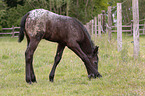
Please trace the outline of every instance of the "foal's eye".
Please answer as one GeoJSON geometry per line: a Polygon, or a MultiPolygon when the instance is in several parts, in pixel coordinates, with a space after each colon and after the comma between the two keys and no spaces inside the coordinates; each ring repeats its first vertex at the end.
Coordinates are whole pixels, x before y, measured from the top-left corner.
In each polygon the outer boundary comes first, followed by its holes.
{"type": "Polygon", "coordinates": [[[97,64],[97,62],[94,62],[94,64],[97,64]]]}

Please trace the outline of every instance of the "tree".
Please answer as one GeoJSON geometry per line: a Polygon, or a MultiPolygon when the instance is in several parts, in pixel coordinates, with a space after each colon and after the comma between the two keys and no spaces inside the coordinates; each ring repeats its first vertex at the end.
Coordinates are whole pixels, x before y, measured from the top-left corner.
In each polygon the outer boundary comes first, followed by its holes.
{"type": "Polygon", "coordinates": [[[0,32],[2,28],[1,24],[2,26],[4,23],[4,22],[3,18],[6,13],[6,4],[4,2],[0,1],[0,32]]]}
{"type": "Polygon", "coordinates": [[[9,8],[17,7],[18,3],[19,5],[23,5],[24,4],[24,0],[4,0],[4,1],[7,5],[8,9],[9,8]]]}
{"type": "Polygon", "coordinates": [[[76,17],[77,18],[84,23],[88,22],[89,20],[101,13],[102,10],[107,10],[108,4],[107,5],[107,0],[72,0],[71,5],[72,5],[74,6],[70,6],[70,13],[72,17],[76,17]]]}
{"type": "Polygon", "coordinates": [[[5,9],[2,12],[1,10],[2,14],[0,14],[0,20],[1,18],[0,24],[3,27],[11,27],[12,25],[17,26],[19,26],[21,18],[21,17],[29,11],[33,9],[43,8],[49,10],[58,14],[65,15],[77,18],[78,19],[84,24],[94,17],[101,13],[101,10],[107,10],[108,5],[108,1],[111,1],[109,0],[4,0],[3,4],[7,5],[5,9]]]}

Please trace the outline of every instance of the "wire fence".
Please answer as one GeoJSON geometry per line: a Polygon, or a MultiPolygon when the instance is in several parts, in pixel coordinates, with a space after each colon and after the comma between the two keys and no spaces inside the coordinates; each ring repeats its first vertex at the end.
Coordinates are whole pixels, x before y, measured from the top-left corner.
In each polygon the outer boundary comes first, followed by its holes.
{"type": "MultiPolygon", "coordinates": [[[[133,21],[132,6],[132,0],[120,0],[123,2],[119,2],[122,4],[122,23],[126,25],[128,25],[132,23],[133,21]]],[[[145,21],[145,10],[144,12],[145,8],[144,6],[145,4],[145,0],[139,0],[139,21],[140,23],[144,23],[145,21]]],[[[113,6],[111,10],[111,11],[113,15],[117,15],[117,6],[113,6]]],[[[115,18],[114,18],[112,19],[117,19],[115,18]]],[[[114,20],[112,21],[117,21],[115,20],[114,20]]]]}
{"type": "MultiPolygon", "coordinates": [[[[123,30],[127,30],[127,32],[131,32],[131,36],[132,35],[132,31],[133,19],[132,4],[132,0],[120,0],[120,2],[122,5],[122,20],[123,30]]],[[[105,24],[106,22],[105,27],[109,28],[108,29],[112,29],[111,33],[112,32],[118,32],[116,31],[117,21],[117,6],[112,6],[111,9],[111,17],[112,21],[111,24],[112,22],[111,26],[108,26],[110,22],[109,21],[108,17],[109,15],[109,11],[108,13],[109,9],[107,12],[103,13],[101,13],[102,17],[102,20],[104,15],[105,17],[105,24]]],[[[140,26],[139,24],[140,29],[139,32],[140,30],[140,35],[144,35],[145,33],[145,10],[144,12],[145,8],[144,6],[145,4],[145,0],[139,0],[139,20],[140,26]]],[[[101,28],[102,33],[106,33],[105,32],[103,32],[107,30],[104,28],[102,27],[104,27],[103,23],[103,19],[102,21],[101,28]]],[[[89,31],[91,31],[90,29],[89,31]]]]}
{"type": "Polygon", "coordinates": [[[129,36],[130,35],[133,35],[134,49],[137,49],[135,50],[134,51],[134,56],[135,58],[139,56],[138,53],[139,55],[139,35],[145,35],[145,11],[144,3],[145,5],[145,0],[142,1],[140,0],[138,4],[135,0],[119,0],[123,2],[117,3],[117,6],[110,6],[108,7],[108,11],[104,13],[104,11],[96,17],[94,18],[98,18],[97,20],[95,19],[91,20],[90,22],[85,25],[91,35],[94,35],[94,33],[97,38],[97,36],[101,37],[100,33],[108,33],[108,41],[111,41],[111,33],[113,32],[117,32],[117,43],[118,51],[121,50],[122,50],[122,32],[130,32],[129,36]],[[139,24],[137,23],[139,20],[139,24]],[[93,22],[95,22],[95,26],[94,24],[93,22]],[[101,19],[100,17],[101,14],[101,19]],[[138,8],[139,5],[139,9],[138,8]],[[137,32],[136,30],[137,28],[137,32]],[[138,12],[139,11],[139,14],[138,12]],[[134,18],[135,17],[137,18],[134,18]],[[96,28],[93,28],[94,27],[96,28]]]}
{"type": "Polygon", "coordinates": [[[145,20],[145,0],[139,0],[139,16],[140,22],[144,22],[145,20]]]}

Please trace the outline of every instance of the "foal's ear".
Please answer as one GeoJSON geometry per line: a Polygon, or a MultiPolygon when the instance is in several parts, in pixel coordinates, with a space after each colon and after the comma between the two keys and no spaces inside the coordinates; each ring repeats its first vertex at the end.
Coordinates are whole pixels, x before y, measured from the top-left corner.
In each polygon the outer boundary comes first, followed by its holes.
{"type": "Polygon", "coordinates": [[[95,54],[99,54],[98,53],[99,46],[95,46],[94,51],[93,53],[95,54]]]}

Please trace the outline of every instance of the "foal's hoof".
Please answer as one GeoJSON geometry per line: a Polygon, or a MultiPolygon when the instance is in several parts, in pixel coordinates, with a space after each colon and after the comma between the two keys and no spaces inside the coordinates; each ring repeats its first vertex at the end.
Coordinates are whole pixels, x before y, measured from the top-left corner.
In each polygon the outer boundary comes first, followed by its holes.
{"type": "Polygon", "coordinates": [[[37,81],[35,79],[34,81],[32,80],[33,83],[37,83],[37,81]]]}
{"type": "Polygon", "coordinates": [[[97,77],[100,78],[103,76],[100,74],[98,74],[97,77]]]}
{"type": "Polygon", "coordinates": [[[31,81],[34,83],[37,83],[35,76],[31,81]]]}
{"type": "Polygon", "coordinates": [[[96,76],[96,74],[89,74],[88,77],[89,79],[98,77],[99,78],[103,77],[102,76],[99,72],[96,76]]]}
{"type": "Polygon", "coordinates": [[[26,80],[26,81],[28,84],[32,84],[32,81],[30,81],[26,80]]]}
{"type": "Polygon", "coordinates": [[[54,76],[49,76],[49,81],[52,82],[53,82],[54,78],[54,76]]]}
{"type": "Polygon", "coordinates": [[[37,83],[36,78],[30,80],[26,80],[26,81],[28,84],[37,83]]]}
{"type": "Polygon", "coordinates": [[[94,78],[96,78],[96,75],[92,74],[89,74],[88,77],[89,79],[94,78]]]}
{"type": "Polygon", "coordinates": [[[26,81],[28,84],[37,83],[37,81],[30,81],[28,82],[26,81]]]}

